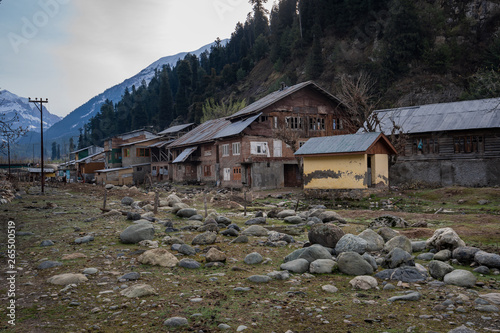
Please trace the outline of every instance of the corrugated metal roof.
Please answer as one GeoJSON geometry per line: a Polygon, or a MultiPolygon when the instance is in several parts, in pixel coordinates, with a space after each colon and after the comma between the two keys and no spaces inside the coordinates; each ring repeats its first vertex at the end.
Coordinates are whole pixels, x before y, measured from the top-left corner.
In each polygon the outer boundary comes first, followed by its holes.
{"type": "Polygon", "coordinates": [[[88,156],[79,160],[75,161],[77,163],[81,163],[85,161],[86,160],[91,159],[96,156],[102,154],[104,158],[104,152],[101,152],[91,155],[88,156]]]}
{"type": "Polygon", "coordinates": [[[154,136],[154,137],[142,140],[131,142],[129,142],[118,146],[121,147],[132,146],[138,144],[161,138],[158,136],[154,136]]]}
{"type": "Polygon", "coordinates": [[[419,106],[380,110],[375,111],[381,123],[381,129],[386,135],[390,134],[393,127],[393,122],[401,128],[403,133],[418,133],[473,129],[500,128],[500,98],[487,99],[447,103],[433,104],[419,106]]]}
{"type": "Polygon", "coordinates": [[[284,89],[273,92],[251,104],[227,118],[228,119],[232,119],[258,112],[282,99],[287,96],[305,87],[310,86],[326,96],[331,99],[337,101],[335,102],[341,103],[337,98],[328,92],[317,85],[312,81],[306,81],[284,89]]]}
{"type": "Polygon", "coordinates": [[[311,138],[301,147],[297,151],[294,155],[332,154],[330,153],[341,153],[364,152],[377,140],[381,133],[379,132],[372,132],[368,133],[363,133],[344,135],[311,138]]]}
{"type": "Polygon", "coordinates": [[[173,148],[187,146],[207,142],[214,140],[215,136],[220,131],[231,124],[230,121],[223,118],[218,119],[210,120],[200,125],[187,133],[176,140],[168,146],[173,148]]]}
{"type": "Polygon", "coordinates": [[[185,161],[197,148],[197,146],[193,147],[192,147],[184,149],[182,152],[172,163],[180,163],[185,161]]]}
{"type": "Polygon", "coordinates": [[[194,124],[195,123],[188,123],[190,124],[185,124],[173,126],[166,129],[158,133],[160,135],[162,135],[174,133],[181,131],[194,124]]]}
{"type": "Polygon", "coordinates": [[[105,173],[110,172],[118,171],[128,169],[134,169],[130,166],[126,167],[122,167],[116,168],[105,169],[97,170],[95,172],[105,173]]]}
{"type": "Polygon", "coordinates": [[[249,118],[242,120],[231,122],[231,124],[220,131],[214,136],[214,139],[226,137],[239,134],[245,129],[261,115],[263,113],[258,113],[257,115],[249,117],[249,118]]]}
{"type": "Polygon", "coordinates": [[[148,146],[148,148],[161,148],[168,144],[172,143],[175,140],[168,140],[166,141],[160,141],[155,143],[148,146]]]}

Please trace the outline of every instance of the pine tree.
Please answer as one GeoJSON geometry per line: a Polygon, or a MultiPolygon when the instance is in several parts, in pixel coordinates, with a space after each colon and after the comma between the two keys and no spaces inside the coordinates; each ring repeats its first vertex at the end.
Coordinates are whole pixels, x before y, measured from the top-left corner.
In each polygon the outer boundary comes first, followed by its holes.
{"type": "Polygon", "coordinates": [[[52,149],[51,160],[54,161],[57,159],[57,144],[58,143],[54,142],[52,144],[52,149]]]}
{"type": "Polygon", "coordinates": [[[170,67],[164,67],[160,74],[159,97],[159,105],[158,124],[160,129],[164,129],[168,127],[172,121],[174,117],[173,99],[170,85],[168,72],[170,71],[170,67]]]}

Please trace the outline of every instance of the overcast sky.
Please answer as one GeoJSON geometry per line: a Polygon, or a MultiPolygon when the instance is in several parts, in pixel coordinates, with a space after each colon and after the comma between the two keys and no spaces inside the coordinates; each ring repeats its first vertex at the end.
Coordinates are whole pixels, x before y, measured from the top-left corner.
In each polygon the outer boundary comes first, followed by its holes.
{"type": "MultiPolygon", "coordinates": [[[[195,50],[214,41],[218,37],[229,38],[238,21],[244,22],[252,7],[246,0],[18,0],[3,0],[0,4],[0,89],[6,89],[22,97],[49,98],[48,110],[53,113],[63,117],[104,90],[134,75],[161,57],[195,50]]],[[[269,0],[267,6],[270,10],[273,1],[269,0]]]]}

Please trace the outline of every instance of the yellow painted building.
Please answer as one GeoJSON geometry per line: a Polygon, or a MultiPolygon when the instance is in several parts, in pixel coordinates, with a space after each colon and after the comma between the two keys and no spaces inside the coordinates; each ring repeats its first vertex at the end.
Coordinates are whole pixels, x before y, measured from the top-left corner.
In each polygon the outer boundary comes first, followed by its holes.
{"type": "Polygon", "coordinates": [[[389,186],[389,155],[396,154],[396,150],[385,136],[381,133],[361,133],[357,134],[311,138],[294,154],[303,158],[304,174],[304,189],[363,189],[375,186],[389,186]]]}

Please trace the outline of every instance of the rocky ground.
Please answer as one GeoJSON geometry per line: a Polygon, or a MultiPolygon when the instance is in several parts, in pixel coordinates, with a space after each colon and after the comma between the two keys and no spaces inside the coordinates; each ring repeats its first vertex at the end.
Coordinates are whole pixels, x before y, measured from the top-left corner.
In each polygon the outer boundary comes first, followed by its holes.
{"type": "Polygon", "coordinates": [[[376,194],[354,200],[304,197],[300,191],[262,192],[246,193],[190,187],[161,186],[147,190],[122,187],[108,188],[84,184],[48,185],[42,195],[39,188],[28,184],[11,185],[3,181],[1,185],[0,225],[2,265],[0,291],[0,329],[11,332],[219,332],[500,332],[499,189],[463,189],[459,188],[376,194]],[[15,228],[15,327],[9,323],[10,286],[8,229],[13,224],[15,228]]]}

